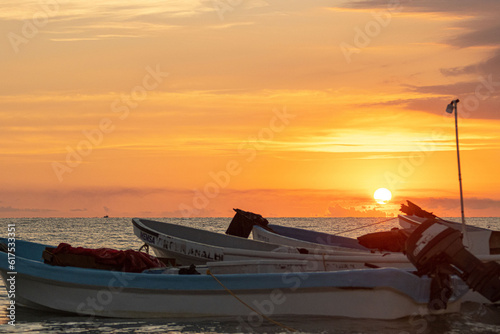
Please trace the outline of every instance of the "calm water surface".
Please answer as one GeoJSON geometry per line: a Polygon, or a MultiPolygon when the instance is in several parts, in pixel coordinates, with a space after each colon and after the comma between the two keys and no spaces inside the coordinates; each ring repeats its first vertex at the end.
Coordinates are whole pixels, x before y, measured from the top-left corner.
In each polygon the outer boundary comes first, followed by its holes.
{"type": "MultiPolygon", "coordinates": [[[[235,318],[168,319],[133,320],[93,318],[55,313],[49,313],[20,308],[16,308],[16,327],[6,324],[8,320],[6,310],[8,299],[3,283],[0,281],[0,333],[234,333],[247,332],[235,318]]],[[[303,333],[385,333],[392,334],[425,333],[500,333],[500,307],[465,304],[459,314],[423,317],[418,315],[391,321],[321,317],[286,317],[274,319],[303,333]]],[[[75,247],[80,246],[93,248],[104,247],[120,249],[138,249],[142,244],[133,233],[130,218],[31,218],[27,219],[0,219],[0,235],[6,236],[8,223],[16,225],[16,238],[54,245],[65,242],[75,247]]],[[[269,221],[273,223],[331,233],[347,231],[385,220],[381,218],[274,218],[269,221]]],[[[158,220],[171,222],[218,232],[224,232],[232,218],[159,218],[158,220]]],[[[356,237],[363,234],[397,227],[397,219],[341,234],[350,237],[356,237]]],[[[468,218],[468,224],[500,230],[500,218],[468,218]]],[[[276,325],[265,322],[253,330],[258,333],[287,333],[284,329],[276,325]]]]}

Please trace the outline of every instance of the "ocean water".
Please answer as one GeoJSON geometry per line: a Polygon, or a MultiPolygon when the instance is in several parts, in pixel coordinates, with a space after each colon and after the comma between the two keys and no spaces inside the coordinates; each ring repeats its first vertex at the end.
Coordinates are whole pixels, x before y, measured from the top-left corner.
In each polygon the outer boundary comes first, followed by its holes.
{"type": "MultiPolygon", "coordinates": [[[[16,308],[16,327],[8,325],[7,310],[8,297],[2,282],[0,286],[0,333],[232,333],[249,332],[235,318],[157,319],[119,319],[93,318],[57,313],[50,313],[21,308],[16,308]]],[[[420,333],[500,333],[500,306],[472,304],[464,304],[460,313],[437,316],[425,316],[417,315],[390,321],[324,317],[279,317],[273,319],[302,333],[380,333],[397,334],[420,333]]],[[[133,233],[131,218],[17,218],[15,219],[0,219],[0,235],[7,236],[7,224],[15,224],[16,239],[29,240],[54,245],[64,242],[77,246],[96,248],[105,247],[120,249],[139,249],[142,244],[133,233]]],[[[344,232],[343,236],[356,237],[366,233],[387,230],[393,227],[398,227],[397,220],[386,221],[382,218],[271,218],[269,222],[283,225],[309,229],[330,233],[344,232]]],[[[158,218],[156,219],[218,232],[224,232],[232,218],[158,218]]],[[[468,218],[468,224],[500,230],[500,218],[468,218]]],[[[287,333],[283,327],[265,321],[252,329],[257,333],[287,333]]]]}

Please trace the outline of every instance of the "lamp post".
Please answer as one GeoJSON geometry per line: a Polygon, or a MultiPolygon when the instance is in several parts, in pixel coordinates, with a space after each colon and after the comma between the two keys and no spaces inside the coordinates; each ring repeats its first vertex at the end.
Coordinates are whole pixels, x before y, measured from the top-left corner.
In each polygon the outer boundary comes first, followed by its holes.
{"type": "Polygon", "coordinates": [[[455,112],[455,121],[456,143],[457,156],[458,168],[458,173],[460,192],[461,213],[462,223],[462,232],[464,237],[464,241],[466,241],[466,228],[464,210],[463,198],[462,181],[461,174],[460,157],[459,150],[458,127],[458,119],[457,104],[459,103],[459,99],[451,101],[446,108],[446,112],[451,113],[455,112]]]}

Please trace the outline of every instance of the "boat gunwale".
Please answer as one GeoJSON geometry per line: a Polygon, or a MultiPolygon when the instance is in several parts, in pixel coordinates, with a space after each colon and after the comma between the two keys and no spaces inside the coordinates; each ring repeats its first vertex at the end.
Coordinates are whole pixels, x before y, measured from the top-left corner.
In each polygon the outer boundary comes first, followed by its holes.
{"type": "Polygon", "coordinates": [[[215,232],[191,227],[164,222],[147,219],[137,218],[133,218],[132,221],[134,226],[142,231],[150,234],[158,238],[174,239],[179,241],[191,243],[205,247],[209,247],[221,250],[230,248],[237,249],[241,249],[251,251],[260,251],[267,252],[279,249],[286,250],[290,253],[299,253],[299,251],[294,247],[272,244],[256,240],[249,239],[215,232]],[[229,240],[240,243],[237,248],[232,245],[227,246],[223,245],[209,244],[189,239],[175,235],[171,235],[155,229],[144,224],[143,221],[148,221],[157,224],[163,224],[172,228],[201,233],[215,237],[221,240],[229,240]],[[240,247],[242,246],[249,246],[247,247],[240,247]]]}
{"type": "MultiPolygon", "coordinates": [[[[116,289],[147,291],[185,292],[207,291],[207,293],[217,291],[224,292],[223,288],[210,275],[178,275],[122,272],[85,268],[52,266],[43,262],[22,257],[17,257],[16,261],[17,269],[16,276],[23,277],[28,277],[34,280],[42,280],[51,284],[78,285],[91,289],[114,289],[110,284],[111,279],[127,281],[127,287],[115,286],[116,289]],[[89,284],[88,276],[89,272],[92,276],[94,284],[89,284]],[[174,287],[166,289],[164,284],[173,283],[174,287]],[[201,284],[200,288],[193,288],[193,283],[201,284]],[[146,284],[144,287],[139,284],[146,284]]],[[[397,279],[404,277],[411,280],[418,286],[430,284],[428,279],[418,277],[407,271],[391,268],[381,268],[377,269],[358,269],[330,272],[301,272],[279,273],[229,274],[216,275],[223,283],[229,285],[231,289],[240,293],[256,291],[268,291],[272,289],[293,289],[297,279],[300,279],[300,290],[307,289],[352,288],[372,288],[383,287],[397,291],[404,294],[417,301],[422,293],[408,288],[397,279]],[[371,275],[377,282],[366,280],[366,274],[371,275]],[[252,286],[248,286],[248,281],[252,282],[252,286]],[[270,278],[272,285],[268,286],[270,278]],[[417,282],[423,279],[427,282],[417,282]],[[382,280],[384,285],[380,286],[382,280]],[[313,277],[313,281],[308,279],[313,277]],[[286,280],[288,274],[288,282],[286,280]]],[[[0,270],[5,279],[9,274],[8,265],[0,264],[0,270]]],[[[0,253],[0,259],[1,263],[6,263],[7,253],[0,253]]]]}

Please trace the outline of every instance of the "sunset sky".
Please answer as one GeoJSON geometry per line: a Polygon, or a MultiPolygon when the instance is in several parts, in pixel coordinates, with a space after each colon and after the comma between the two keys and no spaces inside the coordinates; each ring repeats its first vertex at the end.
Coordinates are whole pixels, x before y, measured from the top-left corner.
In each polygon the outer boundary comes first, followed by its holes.
{"type": "Polygon", "coordinates": [[[444,111],[452,99],[458,98],[459,132],[466,216],[500,216],[500,4],[499,0],[395,1],[192,0],[176,1],[25,1],[3,1],[0,13],[0,95],[0,217],[39,217],[147,216],[158,217],[233,216],[233,207],[255,212],[267,217],[300,216],[383,216],[396,214],[401,203],[408,199],[442,217],[458,217],[460,212],[454,118],[444,111]],[[392,190],[393,197],[389,204],[376,204],[372,194],[380,186],[392,190]]]}

